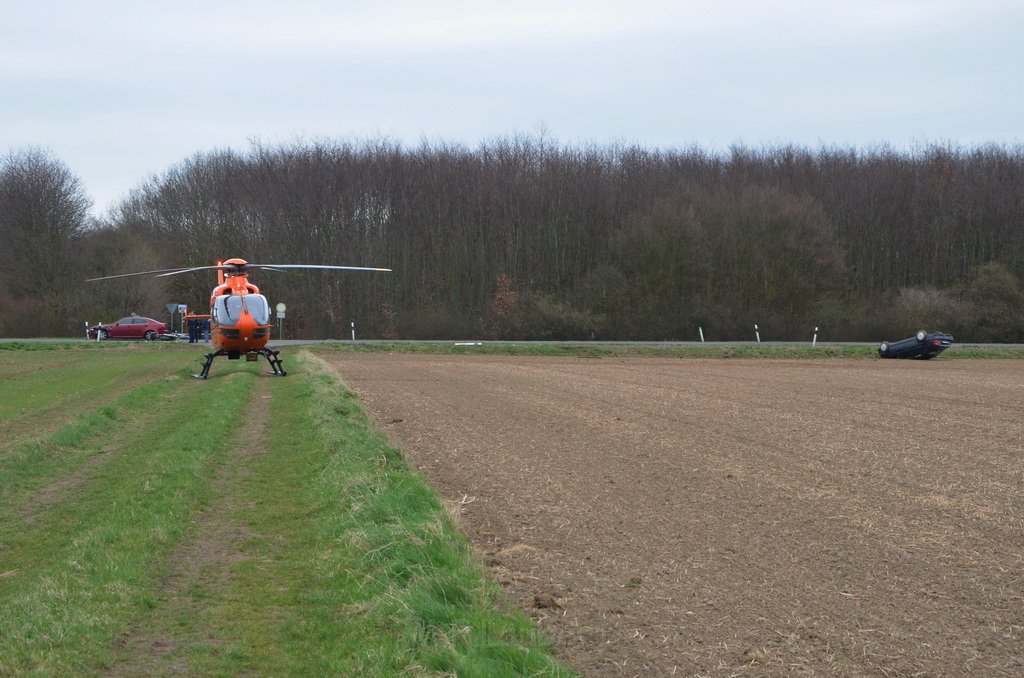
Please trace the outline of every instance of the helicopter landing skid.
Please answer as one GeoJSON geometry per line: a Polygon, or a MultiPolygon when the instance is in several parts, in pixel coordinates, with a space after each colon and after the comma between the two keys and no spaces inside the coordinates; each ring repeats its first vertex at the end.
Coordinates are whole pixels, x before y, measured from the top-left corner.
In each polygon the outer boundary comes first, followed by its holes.
{"type": "MultiPolygon", "coordinates": [[[[283,368],[281,359],[279,356],[279,351],[264,347],[260,351],[249,354],[253,356],[262,355],[267,358],[273,371],[267,373],[276,376],[286,376],[287,372],[283,368]]],[[[214,359],[219,356],[228,356],[230,359],[238,357],[239,353],[235,352],[233,355],[228,351],[224,349],[220,349],[216,351],[206,354],[204,364],[201,373],[191,375],[198,379],[205,379],[207,378],[214,359]]]]}
{"type": "Polygon", "coordinates": [[[286,376],[287,372],[283,369],[281,360],[278,355],[280,351],[265,347],[261,349],[260,353],[266,357],[272,368],[273,372],[268,373],[276,376],[286,376]]]}

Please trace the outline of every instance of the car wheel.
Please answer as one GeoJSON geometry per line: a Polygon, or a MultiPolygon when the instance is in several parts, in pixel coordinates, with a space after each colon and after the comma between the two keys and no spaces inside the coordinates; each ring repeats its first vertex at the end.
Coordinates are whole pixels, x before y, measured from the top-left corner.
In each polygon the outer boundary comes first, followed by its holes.
{"type": "Polygon", "coordinates": [[[916,333],[916,337],[919,342],[925,341],[927,334],[924,330],[920,330],[916,333]]]}
{"type": "Polygon", "coordinates": [[[880,345],[879,347],[879,351],[883,353],[887,351],[889,346],[888,347],[888,343],[883,341],[880,345]]]}
{"type": "Polygon", "coordinates": [[[100,329],[98,330],[97,331],[97,340],[102,341],[106,340],[108,337],[108,333],[106,330],[100,329]]]}
{"type": "Polygon", "coordinates": [[[150,330],[145,333],[144,338],[147,341],[154,341],[157,337],[156,331],[150,330]]]}

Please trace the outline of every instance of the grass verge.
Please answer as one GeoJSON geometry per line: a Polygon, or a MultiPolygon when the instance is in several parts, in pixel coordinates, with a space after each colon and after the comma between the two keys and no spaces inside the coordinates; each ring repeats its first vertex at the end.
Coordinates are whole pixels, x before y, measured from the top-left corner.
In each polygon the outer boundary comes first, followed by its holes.
{"type": "Polygon", "coordinates": [[[0,376],[0,458],[18,442],[25,440],[40,440],[52,434],[55,429],[86,413],[97,411],[128,393],[141,389],[134,398],[142,402],[153,395],[147,387],[155,383],[170,386],[162,377],[183,365],[182,354],[133,352],[106,353],[95,351],[69,351],[58,353],[18,353],[5,356],[6,368],[0,376]]]}
{"type": "MultiPolygon", "coordinates": [[[[61,675],[91,673],[111,659],[110,643],[132,618],[153,603],[153,589],[165,553],[186,530],[190,509],[206,500],[206,476],[235,425],[226,426],[221,412],[237,410],[248,391],[249,382],[236,376],[202,388],[193,388],[187,397],[172,401],[140,430],[129,417],[103,412],[84,419],[76,429],[59,431],[52,443],[85,450],[109,449],[110,458],[75,489],[59,499],[39,520],[29,524],[8,513],[0,527],[0,552],[4,560],[0,580],[0,674],[61,675]]],[[[23,471],[16,466],[9,471],[16,476],[23,471]]]]}

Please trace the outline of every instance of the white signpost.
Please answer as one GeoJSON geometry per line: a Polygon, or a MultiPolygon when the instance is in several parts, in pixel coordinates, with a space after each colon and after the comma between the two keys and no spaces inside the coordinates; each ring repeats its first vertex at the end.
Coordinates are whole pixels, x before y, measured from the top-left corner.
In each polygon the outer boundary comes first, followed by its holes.
{"type": "Polygon", "coordinates": [[[283,320],[286,316],[286,305],[283,303],[279,303],[275,305],[276,312],[276,316],[278,320],[278,334],[279,338],[283,338],[283,320]]]}

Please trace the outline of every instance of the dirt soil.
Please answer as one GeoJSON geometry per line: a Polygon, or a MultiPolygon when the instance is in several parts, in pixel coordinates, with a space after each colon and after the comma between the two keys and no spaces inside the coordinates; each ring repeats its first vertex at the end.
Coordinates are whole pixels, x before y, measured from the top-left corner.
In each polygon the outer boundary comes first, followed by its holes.
{"type": "Polygon", "coordinates": [[[820,361],[524,358],[323,353],[381,426],[455,509],[461,526],[498,582],[553,640],[560,656],[584,676],[726,675],[1024,675],[1024,361],[820,361]]]}

